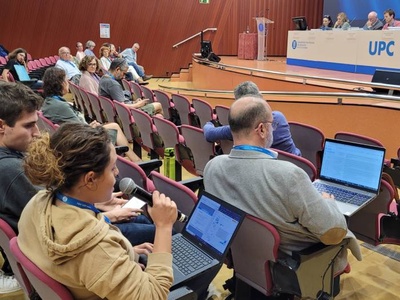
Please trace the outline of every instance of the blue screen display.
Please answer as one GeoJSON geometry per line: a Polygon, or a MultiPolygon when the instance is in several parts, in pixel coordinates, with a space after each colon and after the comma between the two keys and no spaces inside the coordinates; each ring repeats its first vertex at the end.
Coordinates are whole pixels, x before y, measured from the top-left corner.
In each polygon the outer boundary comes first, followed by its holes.
{"type": "Polygon", "coordinates": [[[400,20],[400,1],[386,0],[325,0],[323,14],[329,14],[334,22],[336,21],[336,17],[339,12],[345,12],[351,22],[351,27],[363,27],[367,20],[368,13],[371,11],[376,11],[378,14],[378,16],[383,22],[385,24],[383,17],[383,13],[385,10],[390,8],[394,10],[396,14],[396,19],[400,20]]]}

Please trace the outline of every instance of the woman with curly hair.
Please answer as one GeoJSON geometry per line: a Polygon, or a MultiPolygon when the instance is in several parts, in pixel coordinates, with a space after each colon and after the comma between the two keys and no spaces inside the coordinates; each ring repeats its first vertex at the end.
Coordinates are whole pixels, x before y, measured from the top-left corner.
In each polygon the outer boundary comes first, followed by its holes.
{"type": "Polygon", "coordinates": [[[106,130],[101,126],[94,128],[82,123],[68,123],[61,126],[51,137],[46,133],[31,143],[25,161],[25,173],[32,183],[46,187],[32,198],[23,211],[19,223],[18,243],[23,253],[44,272],[67,287],[76,299],[166,299],[173,281],[171,243],[172,227],[177,218],[176,204],[164,195],[156,191],[153,194],[153,207],[147,208],[156,226],[154,246],[141,245],[133,247],[120,232],[93,204],[98,203],[105,203],[111,198],[118,170],[116,166],[117,155],[106,130]],[[138,262],[138,254],[148,254],[147,268],[143,271],[138,262]]]}

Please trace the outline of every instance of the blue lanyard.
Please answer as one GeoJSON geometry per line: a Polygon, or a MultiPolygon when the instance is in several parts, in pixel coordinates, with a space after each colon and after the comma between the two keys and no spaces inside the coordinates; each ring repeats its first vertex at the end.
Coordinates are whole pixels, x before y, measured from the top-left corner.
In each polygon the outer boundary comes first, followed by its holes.
{"type": "Polygon", "coordinates": [[[265,148],[260,147],[251,145],[237,145],[232,148],[236,150],[254,151],[260,152],[266,154],[270,156],[274,159],[276,159],[276,155],[272,152],[269,150],[265,148]]]}
{"type": "MultiPolygon", "coordinates": [[[[81,208],[91,210],[97,214],[101,212],[93,205],[79,200],[65,195],[59,192],[57,192],[56,195],[56,197],[66,204],[81,208]]],[[[102,214],[106,222],[109,224],[111,223],[107,216],[106,216],[103,214],[102,214]]]]}
{"type": "Polygon", "coordinates": [[[62,101],[66,102],[64,101],[66,100],[61,97],[57,95],[53,95],[50,97],[58,100],[62,101]]]}

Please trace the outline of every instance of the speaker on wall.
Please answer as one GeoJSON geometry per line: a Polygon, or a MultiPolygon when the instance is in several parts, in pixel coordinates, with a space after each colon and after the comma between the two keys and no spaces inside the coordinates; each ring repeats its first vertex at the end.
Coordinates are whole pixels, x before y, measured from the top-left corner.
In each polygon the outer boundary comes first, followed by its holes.
{"type": "Polygon", "coordinates": [[[221,59],[220,57],[215,54],[216,53],[211,52],[208,57],[208,60],[213,62],[217,62],[218,63],[221,59]]]}
{"type": "Polygon", "coordinates": [[[207,58],[212,51],[211,41],[207,40],[203,41],[201,41],[201,50],[200,50],[202,58],[207,58]]]}

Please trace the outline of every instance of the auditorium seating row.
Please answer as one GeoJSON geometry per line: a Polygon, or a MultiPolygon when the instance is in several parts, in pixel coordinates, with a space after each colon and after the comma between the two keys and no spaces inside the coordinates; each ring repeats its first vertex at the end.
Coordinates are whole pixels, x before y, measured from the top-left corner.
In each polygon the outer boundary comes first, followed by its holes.
{"type": "MultiPolygon", "coordinates": [[[[38,294],[41,299],[61,299],[65,300],[74,299],[71,293],[67,288],[46,274],[39,268],[19,249],[18,240],[14,231],[4,220],[0,219],[0,245],[6,254],[16,278],[20,284],[25,294],[31,299],[36,299],[38,294]]],[[[156,189],[174,199],[181,212],[188,216],[197,201],[197,196],[193,191],[181,184],[164,176],[154,170],[151,174],[151,180],[144,175],[143,176],[152,183],[149,185],[150,191],[156,189]]],[[[135,178],[132,174],[143,172],[140,167],[122,157],[118,156],[117,165],[120,172],[120,177],[128,177],[135,178]]],[[[181,232],[184,224],[179,222],[175,222],[174,227],[175,232],[181,232]]],[[[175,297],[173,292],[168,299],[181,299],[178,292],[175,297]]]]}
{"type": "MultiPolygon", "coordinates": [[[[156,117],[152,118],[138,109],[129,109],[124,105],[116,101],[92,94],[71,83],[71,91],[74,96],[75,104],[84,114],[88,120],[96,120],[101,123],[108,122],[115,122],[119,123],[129,141],[134,143],[134,150],[137,155],[141,156],[141,148],[150,153],[152,158],[164,157],[164,148],[174,148],[176,161],[193,175],[202,176],[205,165],[217,152],[214,144],[206,141],[203,135],[202,125],[211,120],[222,125],[228,124],[229,107],[218,105],[214,108],[205,100],[195,98],[190,102],[188,98],[179,94],[174,94],[170,96],[161,90],[153,90],[135,83],[123,80],[124,88],[128,90],[137,98],[148,99],[152,102],[157,101],[161,103],[164,111],[164,119],[156,117]]],[[[281,153],[280,158],[296,162],[304,169],[307,164],[306,171],[312,180],[318,177],[325,138],[324,133],[317,127],[297,122],[289,122],[291,133],[295,144],[302,151],[302,157],[310,162],[303,160],[286,153],[281,153]]],[[[384,147],[380,141],[369,137],[347,132],[337,132],[334,138],[339,139],[384,147]]],[[[228,153],[233,145],[233,141],[222,141],[218,144],[219,152],[228,153]]]]}
{"type": "MultiPolygon", "coordinates": [[[[155,156],[164,157],[165,148],[174,148],[176,152],[176,162],[187,168],[183,162],[187,157],[179,157],[182,153],[182,149],[189,148],[193,156],[192,175],[202,175],[202,166],[215,155],[214,144],[206,142],[201,128],[188,124],[177,125],[165,118],[151,117],[139,110],[129,109],[123,104],[104,97],[99,97],[71,84],[71,91],[74,96],[75,104],[90,119],[95,119],[100,122],[118,122],[129,140],[138,145],[140,152],[142,148],[155,156]]],[[[232,246],[232,255],[239,287],[237,291],[245,294],[245,298],[249,296],[245,287],[249,286],[267,295],[271,295],[274,290],[274,282],[268,266],[277,261],[277,250],[279,246],[280,239],[276,229],[266,222],[248,215],[232,246]],[[248,258],[244,264],[241,258],[244,256],[248,258]],[[258,245],[250,248],[249,245],[258,245]]],[[[196,195],[189,189],[174,180],[153,171],[150,180],[140,167],[119,156],[117,165],[120,172],[119,177],[130,177],[142,187],[150,191],[157,189],[174,199],[182,212],[189,215],[197,199],[196,195]]],[[[318,170],[321,158],[325,136],[318,128],[305,124],[290,122],[293,139],[302,152],[304,157],[299,157],[278,150],[280,159],[291,161],[305,170],[313,181],[318,175],[318,170]]],[[[378,244],[385,241],[380,240],[379,223],[381,215],[390,211],[394,193],[392,186],[385,181],[381,182],[381,191],[376,200],[370,205],[352,217],[349,227],[359,238],[372,244],[378,244]]],[[[296,276],[306,276],[306,281],[310,284],[310,272],[305,275],[301,272],[313,270],[311,275],[319,276],[315,271],[317,267],[326,273],[326,266],[330,264],[329,253],[336,255],[337,251],[343,244],[330,249],[326,249],[328,263],[314,263],[310,266],[297,269],[296,276]]],[[[161,91],[153,91],[153,97],[146,96],[143,87],[137,97],[146,97],[156,102],[164,96],[168,101],[163,111],[170,111],[173,107],[182,115],[173,99],[185,98],[181,95],[172,95],[171,100],[168,95],[161,91]]],[[[344,132],[337,132],[335,138],[382,146],[380,142],[371,138],[344,132]]],[[[226,125],[229,108],[225,107],[223,112],[211,109],[210,117],[226,125]]],[[[189,104],[182,114],[199,113],[189,104]]],[[[39,126],[50,126],[48,130],[57,130],[44,120],[40,120],[39,124],[46,123],[39,126]]],[[[182,224],[173,225],[178,232],[182,229],[182,224]]],[[[309,262],[314,261],[303,257],[301,252],[300,257],[309,262]]],[[[310,289],[315,292],[315,285],[310,289]]],[[[325,284],[329,287],[329,279],[325,284]]],[[[189,117],[186,121],[191,122],[189,117]]]]}
{"type": "MultiPolygon", "coordinates": [[[[121,127],[128,140],[133,143],[133,149],[140,158],[142,154],[142,149],[149,153],[152,158],[164,158],[164,153],[166,148],[173,148],[176,162],[175,167],[175,179],[181,180],[181,167],[183,167],[190,173],[196,176],[202,176],[205,165],[215,154],[214,144],[208,142],[204,139],[203,130],[200,128],[201,124],[197,123],[197,127],[192,125],[187,117],[182,125],[177,125],[167,118],[167,113],[176,110],[176,114],[183,118],[182,116],[190,114],[194,114],[194,109],[190,110],[190,103],[185,97],[176,97],[187,101],[186,110],[182,110],[178,113],[176,109],[178,101],[172,102],[167,95],[160,91],[154,92],[148,89],[152,93],[149,96],[150,101],[157,101],[162,98],[162,94],[168,102],[163,103],[163,109],[166,114],[166,118],[152,117],[138,109],[130,109],[124,104],[86,91],[74,84],[70,82],[70,89],[74,97],[76,107],[84,114],[87,121],[96,120],[101,123],[113,122],[117,122],[121,127]],[[156,92],[158,97],[154,96],[156,92]]],[[[133,86],[132,90],[137,87],[143,88],[130,81],[129,85],[133,86]]],[[[141,94],[137,97],[145,97],[143,92],[147,89],[140,89],[141,94]]]]}
{"type": "MultiPolygon", "coordinates": [[[[28,60],[27,65],[28,69],[28,73],[31,78],[41,79],[45,71],[48,67],[54,66],[59,58],[59,56],[55,55],[37,59],[32,59],[31,55],[28,54],[28,60]]],[[[8,59],[7,57],[1,57],[0,55],[0,77],[4,68],[7,63],[8,59]]],[[[9,81],[15,82],[13,81],[15,81],[11,74],[9,72],[9,81]]]]}

